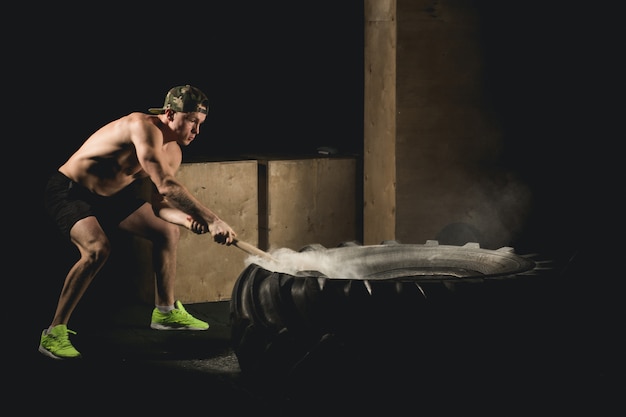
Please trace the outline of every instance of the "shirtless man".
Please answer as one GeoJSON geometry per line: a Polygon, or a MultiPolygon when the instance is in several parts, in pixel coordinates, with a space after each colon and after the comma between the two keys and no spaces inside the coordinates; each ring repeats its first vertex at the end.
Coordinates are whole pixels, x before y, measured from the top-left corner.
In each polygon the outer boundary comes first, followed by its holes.
{"type": "Polygon", "coordinates": [[[231,245],[236,237],[234,230],[215,213],[200,202],[174,177],[182,161],[182,147],[189,145],[199,133],[208,111],[208,100],[205,94],[193,86],[175,86],[167,93],[163,107],[149,109],[150,114],[135,112],[108,123],[90,136],[83,144],[51,177],[45,190],[45,207],[61,231],[78,249],[80,256],[66,276],[51,325],[42,332],[39,348],[41,353],[55,359],[81,358],[81,353],[70,343],[69,334],[77,334],[67,327],[71,315],[89,285],[108,259],[111,249],[107,232],[114,227],[148,239],[152,242],[152,253],[155,272],[155,307],[152,313],[151,328],[161,330],[179,329],[204,330],[210,326],[188,313],[174,295],[177,247],[181,226],[198,234],[209,233],[218,244],[231,245]],[[153,184],[151,203],[139,198],[132,185],[147,176],[153,184]]]}

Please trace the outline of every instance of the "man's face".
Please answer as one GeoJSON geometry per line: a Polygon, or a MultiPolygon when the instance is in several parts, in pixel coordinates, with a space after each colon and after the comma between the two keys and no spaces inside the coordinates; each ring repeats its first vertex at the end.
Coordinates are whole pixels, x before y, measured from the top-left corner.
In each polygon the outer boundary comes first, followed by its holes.
{"type": "Polygon", "coordinates": [[[172,127],[177,135],[177,142],[182,146],[186,146],[190,144],[200,132],[200,126],[206,119],[206,114],[199,112],[192,112],[188,113],[178,112],[173,112],[172,127]]]}

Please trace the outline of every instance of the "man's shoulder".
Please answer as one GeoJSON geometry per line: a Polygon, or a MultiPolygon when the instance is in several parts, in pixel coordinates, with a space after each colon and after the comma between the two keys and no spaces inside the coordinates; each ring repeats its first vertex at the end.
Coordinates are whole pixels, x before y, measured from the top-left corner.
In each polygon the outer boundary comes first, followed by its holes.
{"type": "Polygon", "coordinates": [[[126,125],[132,130],[138,129],[146,131],[156,129],[158,129],[159,121],[158,117],[151,115],[139,112],[133,112],[119,118],[117,122],[122,125],[126,125]]]}
{"type": "Polygon", "coordinates": [[[121,117],[120,120],[125,119],[128,121],[146,123],[154,123],[154,120],[158,119],[157,116],[140,112],[131,112],[126,115],[121,117]]]}

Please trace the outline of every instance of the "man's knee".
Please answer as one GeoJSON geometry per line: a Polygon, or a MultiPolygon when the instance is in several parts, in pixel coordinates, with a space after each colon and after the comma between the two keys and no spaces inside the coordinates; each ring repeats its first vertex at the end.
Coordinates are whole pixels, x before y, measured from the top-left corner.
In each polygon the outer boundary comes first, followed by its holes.
{"type": "Polygon", "coordinates": [[[168,223],[167,228],[167,239],[171,242],[177,243],[179,241],[180,237],[180,227],[177,225],[172,224],[168,223]]]}
{"type": "Polygon", "coordinates": [[[111,242],[107,239],[100,239],[89,243],[83,253],[83,257],[87,259],[90,262],[96,264],[103,264],[109,258],[111,251],[111,242]]]}
{"type": "Polygon", "coordinates": [[[168,245],[177,244],[180,238],[180,227],[177,225],[171,223],[167,223],[161,227],[157,230],[155,230],[154,234],[151,239],[153,244],[162,245],[168,245]]]}

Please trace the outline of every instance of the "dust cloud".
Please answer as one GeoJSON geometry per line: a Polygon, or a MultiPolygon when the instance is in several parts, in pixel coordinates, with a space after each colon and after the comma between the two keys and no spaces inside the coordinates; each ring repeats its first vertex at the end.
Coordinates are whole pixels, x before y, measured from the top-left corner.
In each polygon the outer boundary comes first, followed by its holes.
{"type": "Polygon", "coordinates": [[[317,271],[330,278],[344,278],[349,279],[362,277],[366,268],[356,262],[351,262],[344,259],[340,260],[333,256],[331,251],[320,251],[298,252],[288,248],[279,248],[274,250],[270,253],[274,260],[270,260],[259,256],[252,255],[244,260],[246,267],[253,263],[258,265],[267,270],[277,272],[294,275],[304,271],[317,271]]]}

